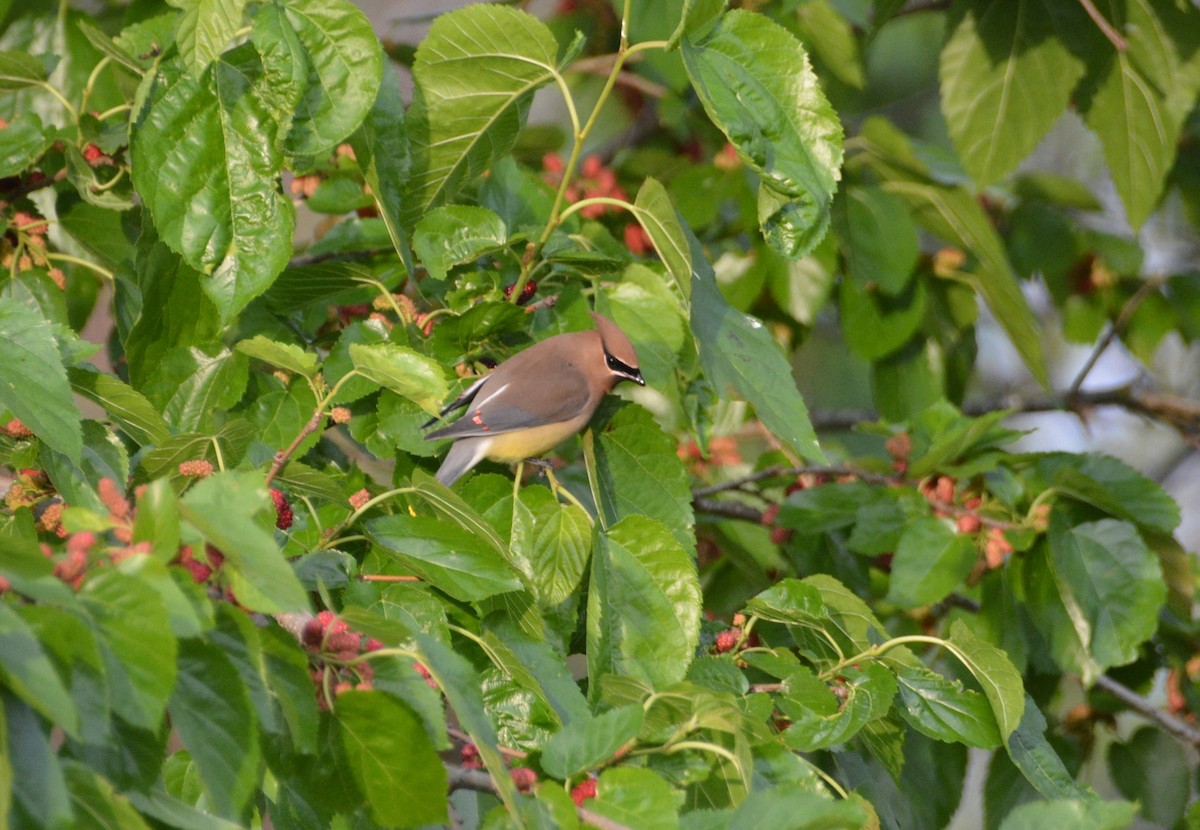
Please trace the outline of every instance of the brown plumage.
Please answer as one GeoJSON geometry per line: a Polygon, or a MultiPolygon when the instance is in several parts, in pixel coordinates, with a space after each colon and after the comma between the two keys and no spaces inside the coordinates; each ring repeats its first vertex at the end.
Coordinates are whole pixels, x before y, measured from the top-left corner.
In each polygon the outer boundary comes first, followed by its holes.
{"type": "Polygon", "coordinates": [[[435,477],[448,486],[485,458],[512,463],[544,453],[584,428],[605,395],[624,379],[644,385],[636,353],[626,334],[608,319],[592,311],[596,329],[552,336],[507,359],[442,410],[441,417],[463,407],[468,409],[462,418],[425,436],[429,440],[452,438],[456,439],[435,477]]]}

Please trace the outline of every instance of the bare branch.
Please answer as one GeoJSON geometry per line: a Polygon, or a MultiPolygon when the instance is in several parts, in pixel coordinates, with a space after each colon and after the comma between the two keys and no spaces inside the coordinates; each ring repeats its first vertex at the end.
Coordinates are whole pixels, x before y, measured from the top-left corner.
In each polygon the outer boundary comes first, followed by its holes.
{"type": "Polygon", "coordinates": [[[325,413],[323,408],[318,407],[311,417],[288,447],[276,453],[267,474],[265,483],[269,486],[274,479],[286,464],[290,458],[306,437],[317,430],[321,424],[325,413]]]}
{"type": "MultiPolygon", "coordinates": [[[[1084,381],[1108,346],[1124,332],[1137,309],[1150,295],[1158,290],[1164,283],[1163,278],[1148,278],[1134,294],[1130,296],[1122,306],[1116,319],[1102,338],[1098,341],[1089,357],[1069,387],[1065,396],[1068,402],[1080,393],[1080,389],[1084,381]]],[[[1090,5],[1090,0],[1080,0],[1086,5],[1090,5]]]]}
{"type": "Polygon", "coordinates": [[[1200,730],[1172,714],[1156,707],[1151,702],[1117,681],[1105,675],[1101,675],[1097,680],[1095,686],[1115,697],[1130,708],[1156,724],[1165,731],[1182,741],[1200,748],[1200,730]]]}

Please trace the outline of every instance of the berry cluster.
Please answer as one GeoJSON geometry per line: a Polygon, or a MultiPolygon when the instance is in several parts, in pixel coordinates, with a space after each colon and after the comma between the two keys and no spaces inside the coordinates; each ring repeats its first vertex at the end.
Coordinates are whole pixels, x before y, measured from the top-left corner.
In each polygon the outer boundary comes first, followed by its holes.
{"type": "Polygon", "coordinates": [[[25,272],[37,267],[47,269],[47,274],[60,290],[65,290],[66,280],[64,272],[56,267],[51,267],[47,250],[46,235],[48,221],[34,214],[22,211],[18,211],[13,214],[8,232],[0,239],[0,265],[14,273],[25,272]]]}
{"type": "Polygon", "coordinates": [[[181,476],[192,478],[203,478],[210,475],[214,472],[214,468],[211,462],[205,459],[182,461],[178,466],[178,471],[181,476]]]}
{"type": "Polygon", "coordinates": [[[377,651],[383,648],[382,642],[353,631],[345,621],[340,619],[331,611],[326,610],[309,619],[301,631],[300,640],[310,653],[310,675],[313,680],[319,708],[328,712],[338,694],[354,689],[363,690],[372,688],[374,671],[369,661],[360,659],[361,655],[377,651]]]}
{"type": "MultiPolygon", "coordinates": [[[[537,289],[537,283],[533,280],[527,280],[522,288],[522,290],[516,302],[517,305],[524,305],[530,301],[536,293],[537,289]]],[[[504,287],[503,292],[506,299],[511,299],[515,284],[511,284],[504,287]]]]}
{"type": "Polygon", "coordinates": [[[285,494],[281,491],[271,487],[270,492],[276,512],[276,527],[281,530],[287,530],[292,526],[294,519],[294,514],[290,502],[285,494]]]}
{"type": "MultiPolygon", "coordinates": [[[[567,186],[564,196],[571,203],[597,197],[629,201],[628,195],[618,183],[615,171],[605,165],[598,155],[593,154],[586,157],[580,166],[579,177],[567,186]]],[[[623,231],[624,240],[628,249],[637,256],[645,256],[653,250],[652,242],[637,220],[626,222],[623,231]]],[[[561,184],[565,171],[565,163],[558,153],[548,153],[543,158],[543,179],[552,186],[557,187],[561,184]]],[[[580,214],[587,219],[597,219],[616,209],[607,204],[591,204],[580,209],[580,214]]]]}
{"type": "Polygon", "coordinates": [[[715,436],[709,440],[707,458],[695,440],[690,440],[677,446],[677,455],[689,468],[694,476],[703,477],[711,471],[737,466],[742,463],[737,441],[732,436],[715,436]]]}
{"type": "MultiPolygon", "coordinates": [[[[517,766],[509,769],[510,777],[518,791],[525,793],[531,792],[539,780],[536,770],[523,766],[517,766]]],[[[483,765],[476,745],[467,740],[460,748],[461,766],[466,769],[481,769],[483,765]]],[[[524,757],[524,753],[512,752],[517,756],[524,757]]]]}
{"type": "Polygon", "coordinates": [[[967,534],[980,534],[986,522],[988,527],[979,537],[982,543],[985,563],[989,569],[995,569],[1003,565],[1014,549],[1002,526],[992,523],[988,523],[979,511],[983,504],[982,495],[967,489],[958,492],[955,480],[949,476],[943,475],[926,481],[921,485],[920,490],[932,507],[934,515],[940,518],[954,518],[957,532],[967,534]]]}
{"type": "MultiPolygon", "coordinates": [[[[108,511],[107,522],[108,544],[98,533],[88,530],[71,533],[62,525],[61,519],[66,505],[56,494],[44,472],[22,469],[6,497],[8,506],[41,507],[37,526],[39,531],[65,539],[64,552],[56,553],[46,542],[40,545],[41,552],[54,562],[53,574],[75,590],[79,590],[91,569],[116,564],[131,556],[150,553],[151,548],[148,542],[133,543],[133,507],[111,478],[102,478],[98,485],[99,496],[108,511]]],[[[9,590],[8,581],[0,581],[0,590],[9,590]]]]}

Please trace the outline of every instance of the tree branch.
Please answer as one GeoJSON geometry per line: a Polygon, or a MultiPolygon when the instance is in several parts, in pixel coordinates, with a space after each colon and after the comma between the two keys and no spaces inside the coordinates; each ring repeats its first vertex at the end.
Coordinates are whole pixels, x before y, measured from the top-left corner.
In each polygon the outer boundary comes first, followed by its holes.
{"type": "Polygon", "coordinates": [[[319,405],[311,417],[288,447],[276,453],[266,476],[266,483],[268,487],[273,481],[305,438],[317,430],[321,424],[326,411],[319,405]]]}
{"type": "MultiPolygon", "coordinates": [[[[1102,354],[1117,337],[1123,334],[1136,310],[1150,295],[1158,290],[1164,283],[1163,278],[1150,278],[1145,281],[1134,294],[1129,297],[1122,306],[1116,319],[1104,335],[1096,344],[1084,365],[1068,388],[1065,398],[1068,402],[1078,395],[1083,382],[1094,367],[1102,354]]],[[[1090,0],[1080,0],[1086,5],[1090,5],[1090,0]]]]}
{"type": "Polygon", "coordinates": [[[1156,724],[1165,731],[1182,741],[1200,748],[1200,730],[1172,714],[1160,709],[1132,690],[1107,675],[1101,675],[1097,680],[1095,686],[1115,697],[1130,708],[1156,724]]]}

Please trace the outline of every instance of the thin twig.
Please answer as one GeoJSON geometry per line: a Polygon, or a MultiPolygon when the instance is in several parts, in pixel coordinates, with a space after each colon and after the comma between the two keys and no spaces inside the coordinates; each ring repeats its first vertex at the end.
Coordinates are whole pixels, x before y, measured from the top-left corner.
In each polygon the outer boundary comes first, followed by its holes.
{"type": "MultiPolygon", "coordinates": [[[[514,759],[522,760],[528,757],[527,753],[523,751],[501,745],[497,745],[497,749],[501,754],[514,759]]],[[[452,727],[447,727],[447,734],[459,741],[465,743],[474,743],[472,737],[465,731],[452,727]]]]}
{"type": "Polygon", "coordinates": [[[69,170],[65,167],[56,172],[52,177],[43,175],[38,180],[31,176],[27,178],[25,182],[1,194],[3,198],[0,202],[0,210],[5,209],[17,200],[37,190],[52,186],[66,178],[69,170]]]}
{"type": "Polygon", "coordinates": [[[1092,20],[1117,51],[1124,52],[1128,49],[1128,43],[1121,34],[1102,14],[1096,7],[1091,0],[1078,0],[1092,20]]]}
{"type": "MultiPolygon", "coordinates": [[[[1149,278],[1139,288],[1122,306],[1116,319],[1105,334],[1096,344],[1084,365],[1074,379],[1066,392],[1065,399],[1068,403],[1078,395],[1084,381],[1108,346],[1123,333],[1136,310],[1149,295],[1159,289],[1164,282],[1162,278],[1149,278]]],[[[1086,4],[1089,0],[1080,0],[1086,4]]]]}
{"type": "Polygon", "coordinates": [[[738,502],[697,498],[693,502],[693,506],[696,511],[708,515],[736,519],[761,524],[763,520],[763,512],[754,508],[738,502]]]}
{"type": "Polygon", "coordinates": [[[1181,740],[1194,746],[1200,747],[1200,730],[1168,712],[1161,710],[1143,697],[1107,675],[1101,675],[1096,682],[1096,686],[1115,697],[1130,708],[1156,724],[1166,732],[1181,740]]]}
{"type": "Polygon", "coordinates": [[[305,438],[318,429],[325,415],[325,411],[322,407],[318,407],[310,419],[287,448],[276,453],[267,474],[265,483],[269,485],[282,469],[305,438]]]}

